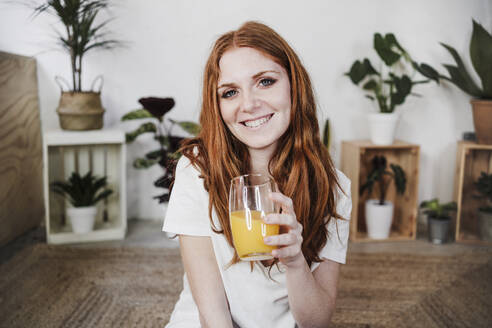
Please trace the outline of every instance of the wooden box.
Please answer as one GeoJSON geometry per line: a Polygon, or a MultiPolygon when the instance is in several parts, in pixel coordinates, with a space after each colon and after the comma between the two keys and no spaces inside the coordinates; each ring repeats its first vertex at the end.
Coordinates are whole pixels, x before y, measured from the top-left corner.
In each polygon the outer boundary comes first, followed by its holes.
{"type": "Polygon", "coordinates": [[[457,242],[464,242],[490,244],[492,243],[480,240],[478,232],[478,224],[477,211],[480,206],[483,206],[483,201],[475,197],[478,193],[475,188],[474,182],[478,180],[481,172],[492,173],[492,145],[484,145],[466,141],[459,141],[458,144],[456,166],[456,172],[454,184],[454,199],[457,205],[455,238],[457,242]]]}
{"type": "MultiPolygon", "coordinates": [[[[366,241],[375,241],[367,236],[364,208],[366,200],[372,196],[366,191],[363,196],[359,195],[360,186],[364,183],[371,168],[371,160],[376,155],[384,155],[389,164],[394,163],[400,165],[405,172],[407,177],[406,191],[403,195],[397,194],[393,181],[389,186],[386,199],[394,203],[394,215],[389,238],[384,240],[414,240],[416,237],[418,205],[417,206],[418,196],[419,156],[420,146],[396,140],[393,145],[384,146],[374,145],[369,140],[342,141],[342,171],[351,180],[352,208],[352,213],[350,225],[350,240],[359,242],[366,241]]],[[[374,192],[378,189],[373,189],[373,196],[374,192]]]]}
{"type": "Polygon", "coordinates": [[[126,149],[124,132],[115,130],[68,131],[57,130],[45,132],[43,141],[45,213],[47,241],[53,244],[74,243],[121,239],[125,237],[127,225],[126,210],[126,149]],[[71,225],[66,214],[66,208],[70,205],[65,199],[50,190],[50,184],[57,180],[66,180],[75,171],[83,175],[90,170],[96,175],[101,176],[107,175],[108,187],[114,191],[106,201],[100,201],[97,205],[98,210],[94,230],[85,234],[77,234],[72,231],[71,225]]]}

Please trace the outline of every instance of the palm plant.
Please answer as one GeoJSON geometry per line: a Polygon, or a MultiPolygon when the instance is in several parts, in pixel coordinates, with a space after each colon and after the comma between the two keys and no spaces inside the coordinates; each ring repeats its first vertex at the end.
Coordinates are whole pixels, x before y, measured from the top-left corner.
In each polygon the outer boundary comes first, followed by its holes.
{"type": "Polygon", "coordinates": [[[75,207],[81,207],[92,206],[111,195],[113,191],[110,189],[106,188],[107,182],[107,177],[99,177],[92,175],[91,170],[83,176],[76,172],[73,172],[67,181],[56,181],[50,184],[52,191],[65,197],[75,207]]]}
{"type": "Polygon", "coordinates": [[[30,6],[34,9],[33,17],[45,12],[56,17],[64,25],[65,29],[63,33],[57,30],[59,45],[70,55],[72,74],[73,92],[81,92],[82,88],[81,84],[82,66],[83,58],[88,51],[95,49],[110,49],[122,43],[118,40],[106,39],[107,33],[104,28],[110,20],[108,19],[98,23],[95,22],[97,16],[101,9],[108,8],[109,0],[46,0],[43,4],[39,5],[34,3],[30,6]]]}
{"type": "Polygon", "coordinates": [[[481,211],[488,213],[492,213],[492,174],[488,174],[485,172],[481,172],[481,174],[477,181],[474,182],[476,188],[479,193],[479,198],[484,198],[487,203],[487,205],[483,207],[480,208],[480,212],[481,211]]]}
{"type": "Polygon", "coordinates": [[[456,202],[450,202],[442,204],[440,203],[438,197],[430,200],[421,202],[420,208],[424,208],[423,212],[432,218],[440,220],[446,220],[450,219],[450,212],[456,211],[457,207],[456,202]]]}
{"type": "Polygon", "coordinates": [[[144,157],[136,158],[133,163],[134,168],[139,169],[146,169],[157,164],[163,169],[164,174],[154,182],[154,187],[166,189],[162,194],[154,197],[154,199],[158,199],[159,203],[168,202],[170,194],[168,190],[174,178],[174,167],[180,155],[178,152],[181,142],[185,138],[172,135],[173,126],[178,125],[192,135],[198,134],[200,127],[198,124],[187,121],[176,121],[171,119],[165,120],[164,116],[174,107],[175,103],[173,98],[169,98],[147,97],[138,99],[143,108],[132,111],[124,115],[121,120],[124,121],[145,119],[146,121],[135,130],[126,134],[126,142],[131,143],[139,136],[143,134],[150,133],[154,134],[154,139],[158,142],[159,148],[147,153],[144,157]]]}
{"type": "Polygon", "coordinates": [[[354,84],[362,87],[367,92],[366,97],[377,102],[379,109],[381,113],[392,113],[398,105],[402,105],[408,95],[418,95],[412,92],[414,85],[427,83],[433,80],[439,84],[439,75],[437,71],[425,63],[419,64],[412,59],[409,54],[400,44],[392,32],[383,36],[379,33],[375,33],[373,42],[374,48],[385,66],[382,63],[379,70],[376,70],[369,59],[365,58],[361,61],[357,60],[353,63],[349,71],[345,75],[349,77],[354,84]],[[413,80],[413,76],[418,72],[427,79],[419,80],[413,80]]]}
{"type": "Polygon", "coordinates": [[[406,187],[406,175],[401,166],[394,164],[390,164],[391,172],[387,168],[387,162],[386,157],[382,156],[374,156],[372,160],[371,159],[372,168],[368,175],[365,183],[360,188],[360,195],[363,195],[366,190],[372,195],[374,184],[378,183],[379,196],[378,194],[379,205],[384,205],[388,188],[392,180],[394,180],[397,192],[400,194],[404,194],[406,187]]]}

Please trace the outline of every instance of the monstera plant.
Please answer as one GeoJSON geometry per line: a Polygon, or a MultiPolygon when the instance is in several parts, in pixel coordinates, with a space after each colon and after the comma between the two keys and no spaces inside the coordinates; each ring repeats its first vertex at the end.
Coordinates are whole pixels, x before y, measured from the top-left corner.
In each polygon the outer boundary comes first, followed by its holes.
{"type": "Polygon", "coordinates": [[[346,74],[354,84],[361,87],[365,92],[368,99],[376,102],[380,113],[372,113],[368,116],[372,143],[386,145],[393,143],[395,131],[399,116],[395,112],[396,107],[402,105],[409,95],[416,95],[413,90],[416,85],[423,84],[433,81],[439,83],[439,75],[437,71],[425,63],[420,64],[413,60],[408,52],[397,40],[394,34],[390,33],[384,34],[374,33],[373,44],[375,50],[382,62],[379,66],[374,66],[368,58],[361,60],[356,60],[346,74]],[[423,78],[415,79],[415,73],[419,73],[423,78]]]}
{"type": "Polygon", "coordinates": [[[196,135],[200,130],[200,126],[194,122],[186,121],[177,121],[170,119],[165,120],[164,116],[174,107],[175,103],[173,98],[146,97],[138,99],[143,108],[132,111],[122,117],[122,121],[135,120],[142,120],[146,121],[135,130],[126,134],[126,141],[129,143],[133,142],[140,135],[149,133],[153,134],[153,138],[158,144],[156,149],[145,154],[145,156],[134,160],[133,165],[135,169],[145,169],[158,164],[163,169],[163,175],[154,182],[155,187],[166,189],[163,193],[154,197],[161,203],[169,201],[169,187],[174,178],[174,167],[180,155],[177,153],[181,142],[184,138],[172,134],[173,127],[177,125],[192,135],[196,135]]]}

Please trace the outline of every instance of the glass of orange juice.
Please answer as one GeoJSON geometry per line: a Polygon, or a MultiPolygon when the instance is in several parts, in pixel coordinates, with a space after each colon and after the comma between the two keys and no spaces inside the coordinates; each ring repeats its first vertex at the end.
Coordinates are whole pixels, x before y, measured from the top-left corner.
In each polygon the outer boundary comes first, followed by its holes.
{"type": "Polygon", "coordinates": [[[277,205],[269,198],[269,194],[277,190],[276,184],[272,177],[262,174],[248,174],[232,178],[229,196],[229,214],[234,246],[241,260],[246,261],[252,261],[272,259],[271,251],[277,247],[275,246],[266,245],[263,241],[264,237],[279,234],[279,225],[268,224],[264,223],[262,219],[268,214],[278,212],[277,205]]]}

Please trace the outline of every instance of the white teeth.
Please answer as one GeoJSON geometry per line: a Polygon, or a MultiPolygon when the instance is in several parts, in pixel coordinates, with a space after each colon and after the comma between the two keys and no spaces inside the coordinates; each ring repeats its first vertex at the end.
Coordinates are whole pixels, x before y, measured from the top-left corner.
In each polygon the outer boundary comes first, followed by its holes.
{"type": "Polygon", "coordinates": [[[272,116],[268,116],[268,117],[261,118],[257,120],[253,121],[247,121],[243,123],[248,127],[256,127],[261,125],[267,122],[271,117],[272,116]]]}

